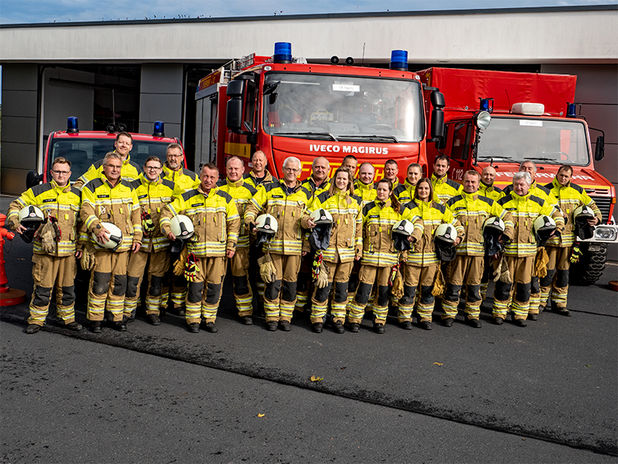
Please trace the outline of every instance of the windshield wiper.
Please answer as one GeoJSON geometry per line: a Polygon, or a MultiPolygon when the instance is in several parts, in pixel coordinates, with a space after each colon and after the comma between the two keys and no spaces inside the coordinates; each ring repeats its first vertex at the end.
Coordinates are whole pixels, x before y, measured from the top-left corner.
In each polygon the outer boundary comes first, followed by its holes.
{"type": "Polygon", "coordinates": [[[543,157],[525,157],[522,159],[527,160],[543,161],[550,162],[550,164],[557,164],[561,163],[560,161],[555,158],[543,157]]]}
{"type": "Polygon", "coordinates": [[[263,95],[268,95],[275,91],[280,83],[280,81],[276,81],[274,82],[270,82],[268,83],[264,86],[263,95]]]}
{"type": "Polygon", "coordinates": [[[493,155],[491,156],[480,156],[476,158],[479,160],[491,160],[495,159],[502,160],[512,160],[512,157],[508,156],[500,155],[493,155]]]}
{"type": "Polygon", "coordinates": [[[359,134],[345,135],[339,134],[338,137],[340,138],[361,139],[374,140],[372,141],[379,140],[387,140],[395,143],[399,143],[399,140],[395,136],[391,135],[371,135],[359,134]]]}
{"type": "Polygon", "coordinates": [[[331,140],[336,141],[340,141],[332,133],[326,132],[273,132],[272,135],[277,135],[297,137],[301,138],[305,136],[314,137],[330,137],[331,140]]]}

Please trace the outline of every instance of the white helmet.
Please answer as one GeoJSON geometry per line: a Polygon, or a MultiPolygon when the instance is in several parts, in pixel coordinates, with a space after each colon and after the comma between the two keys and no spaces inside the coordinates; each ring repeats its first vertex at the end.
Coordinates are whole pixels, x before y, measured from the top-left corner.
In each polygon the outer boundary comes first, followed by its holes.
{"type": "Polygon", "coordinates": [[[543,246],[549,238],[552,233],[556,230],[556,224],[553,218],[546,215],[540,215],[534,220],[533,224],[533,228],[537,242],[539,246],[543,246]]]}
{"type": "Polygon", "coordinates": [[[451,224],[447,223],[443,223],[438,226],[434,232],[435,251],[438,259],[445,262],[449,262],[456,258],[456,248],[454,244],[457,237],[457,229],[451,224]]]}
{"type": "Polygon", "coordinates": [[[487,228],[495,229],[501,232],[502,234],[505,230],[505,225],[503,221],[503,220],[498,217],[494,216],[492,216],[485,220],[483,224],[483,232],[487,228]]]}
{"type": "Polygon", "coordinates": [[[36,223],[38,227],[41,223],[45,221],[45,216],[41,209],[34,205],[30,205],[21,209],[18,214],[19,221],[21,225],[27,226],[26,222],[27,223],[36,223]]]}
{"type": "Polygon", "coordinates": [[[255,246],[259,247],[261,245],[270,241],[274,237],[278,230],[278,223],[275,217],[269,214],[262,214],[257,217],[255,223],[255,228],[257,236],[255,246]]]}
{"type": "Polygon", "coordinates": [[[486,256],[494,256],[501,252],[504,247],[502,242],[504,241],[503,234],[505,230],[505,224],[499,217],[493,216],[485,220],[483,224],[483,233],[484,247],[486,256]]]}
{"type": "Polygon", "coordinates": [[[395,248],[399,251],[403,251],[411,249],[411,244],[408,239],[412,234],[414,230],[414,226],[412,222],[404,219],[399,221],[395,223],[391,231],[391,236],[393,240],[395,248]]]}
{"type": "Polygon", "coordinates": [[[588,206],[586,205],[582,205],[578,207],[573,211],[573,219],[576,220],[579,218],[592,219],[596,218],[595,217],[594,211],[588,206]]]}
{"type": "Polygon", "coordinates": [[[190,218],[185,215],[180,214],[173,216],[170,220],[170,227],[171,231],[176,238],[185,240],[193,236],[194,232],[194,226],[190,218]]]}
{"type": "Polygon", "coordinates": [[[122,242],[122,232],[119,227],[112,223],[106,222],[101,222],[101,226],[106,229],[109,233],[109,237],[106,241],[102,243],[97,240],[97,236],[92,232],[92,240],[97,244],[102,247],[107,249],[114,250],[119,247],[122,242]]]}
{"type": "Polygon", "coordinates": [[[441,241],[445,243],[454,244],[457,237],[457,230],[452,224],[448,223],[442,223],[435,229],[434,234],[434,238],[441,241]]]}
{"type": "Polygon", "coordinates": [[[311,213],[310,217],[316,225],[319,224],[333,224],[333,218],[330,212],[322,208],[319,208],[311,213]]]}
{"type": "Polygon", "coordinates": [[[590,219],[594,219],[595,217],[594,211],[587,205],[581,205],[573,211],[574,232],[578,238],[582,240],[586,240],[592,238],[594,234],[595,227],[589,224],[588,221],[590,219]]]}

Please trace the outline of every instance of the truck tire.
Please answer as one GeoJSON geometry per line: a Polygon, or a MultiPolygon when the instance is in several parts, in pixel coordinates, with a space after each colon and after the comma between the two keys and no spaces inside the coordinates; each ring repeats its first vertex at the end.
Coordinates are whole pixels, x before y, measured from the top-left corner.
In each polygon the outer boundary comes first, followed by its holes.
{"type": "Polygon", "coordinates": [[[571,283],[577,285],[593,285],[601,277],[604,271],[607,258],[607,244],[594,244],[593,246],[598,249],[592,251],[588,249],[582,249],[584,254],[578,263],[572,266],[570,271],[571,283]]]}

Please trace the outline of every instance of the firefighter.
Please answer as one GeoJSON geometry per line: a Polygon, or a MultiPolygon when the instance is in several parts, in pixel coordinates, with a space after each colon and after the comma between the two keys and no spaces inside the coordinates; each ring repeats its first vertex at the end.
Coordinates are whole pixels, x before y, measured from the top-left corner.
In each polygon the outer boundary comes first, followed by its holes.
{"type": "Polygon", "coordinates": [[[463,192],[450,199],[446,204],[456,218],[463,227],[465,238],[457,247],[455,260],[448,264],[446,279],[447,284],[442,303],[443,310],[442,323],[449,328],[456,318],[462,288],[465,288],[466,298],[465,308],[466,318],[469,325],[475,328],[481,328],[481,323],[479,319],[482,300],[480,290],[481,280],[484,273],[485,255],[483,233],[483,225],[488,218],[494,216],[504,220],[505,213],[503,208],[495,201],[478,194],[480,176],[477,171],[469,170],[463,175],[463,192]]]}
{"type": "Polygon", "coordinates": [[[357,158],[353,155],[346,155],[342,161],[341,167],[349,170],[353,179],[355,178],[357,171],[358,166],[358,162],[357,158]]]}
{"type": "MultiPolygon", "coordinates": [[[[541,291],[541,306],[546,307],[550,295],[552,309],[563,315],[570,315],[567,305],[567,300],[570,262],[573,255],[573,245],[576,239],[575,229],[579,219],[575,217],[578,207],[584,206],[589,207],[595,217],[584,219],[585,223],[592,227],[598,224],[602,219],[602,214],[596,205],[583,188],[576,184],[572,183],[573,168],[568,165],[561,165],[553,181],[545,186],[549,189],[552,195],[557,198],[560,209],[565,216],[565,229],[559,237],[554,237],[547,242],[546,249],[549,258],[546,276],[540,279],[541,291]]],[[[529,318],[534,320],[537,316],[530,313],[529,318]]]]}
{"type": "Polygon", "coordinates": [[[383,179],[390,180],[393,192],[395,191],[400,184],[398,179],[399,169],[397,162],[392,159],[390,159],[385,162],[384,167],[384,174],[383,179]]]}
{"type": "Polygon", "coordinates": [[[129,251],[136,253],[141,249],[142,229],[139,203],[136,192],[127,181],[121,179],[122,159],[120,155],[114,152],[109,152],[104,156],[101,174],[83,186],[82,195],[80,241],[90,244],[85,248],[86,258],[81,261],[85,270],[91,270],[87,309],[87,317],[91,324],[92,333],[100,333],[105,309],[111,313],[114,326],[118,331],[127,331],[126,323],[123,319],[124,303],[127,284],[127,268],[129,257],[129,251]]]}
{"type": "MultiPolygon", "coordinates": [[[[184,168],[182,147],[176,143],[171,143],[167,146],[166,153],[166,160],[162,172],[163,179],[173,182],[175,187],[175,195],[180,195],[199,186],[200,182],[199,178],[196,173],[184,168]]],[[[167,273],[171,282],[171,311],[180,316],[185,316],[185,311],[184,307],[186,296],[186,291],[187,283],[183,276],[175,276],[170,269],[167,273]]],[[[165,285],[161,300],[163,307],[167,307],[169,296],[169,286],[165,285]]]]}
{"type": "MultiPolygon", "coordinates": [[[[334,290],[331,302],[331,311],[335,331],[340,334],[344,332],[344,327],[348,294],[348,284],[354,261],[358,261],[362,253],[362,214],[361,199],[354,195],[352,172],[346,168],[341,167],[336,170],[329,190],[315,197],[311,205],[311,210],[317,212],[324,210],[332,215],[332,225],[327,238],[320,237],[311,241],[315,248],[320,248],[318,258],[323,265],[313,264],[318,271],[317,282],[314,282],[314,289],[312,299],[311,321],[314,332],[321,333],[327,310],[329,296],[334,284],[334,290]],[[316,246],[314,242],[323,242],[327,239],[328,243],[320,247],[316,246]]],[[[316,235],[319,228],[315,226],[312,233],[312,238],[316,235]]]]}
{"type": "MultiPolygon", "coordinates": [[[[384,333],[392,280],[392,274],[399,262],[399,251],[395,249],[393,239],[391,235],[393,226],[401,220],[399,201],[392,194],[392,187],[390,181],[385,178],[376,183],[377,198],[363,207],[363,246],[359,276],[359,283],[353,299],[347,305],[349,329],[352,333],[358,333],[365,309],[369,301],[374,284],[377,284],[376,301],[372,306],[375,317],[373,329],[378,334],[384,333]]],[[[413,240],[418,240],[422,232],[422,219],[414,218],[414,229],[413,240]]]]}
{"type": "Polygon", "coordinates": [[[261,184],[265,184],[273,181],[273,177],[267,169],[267,162],[266,155],[260,150],[254,152],[251,158],[251,171],[243,176],[244,181],[256,189],[261,184]]]}
{"type": "Polygon", "coordinates": [[[419,216],[422,220],[423,226],[423,232],[413,249],[407,252],[403,265],[404,287],[404,294],[399,303],[398,322],[403,329],[408,330],[412,329],[412,316],[417,290],[421,293],[418,299],[417,311],[419,316],[419,327],[428,330],[432,329],[431,325],[434,306],[434,285],[440,266],[440,261],[435,251],[434,238],[435,231],[440,224],[453,224],[458,231],[457,245],[463,236],[463,228],[454,217],[451,210],[433,200],[433,192],[431,180],[427,178],[423,178],[414,185],[414,198],[404,206],[402,217],[409,220],[419,216]]]}
{"type": "Polygon", "coordinates": [[[74,310],[75,296],[74,280],[76,273],[76,257],[81,258],[81,246],[76,245],[76,224],[81,201],[80,191],[70,185],[71,163],[63,157],[54,158],[51,168],[51,182],[30,188],[10,204],[6,221],[7,225],[23,236],[27,228],[20,223],[20,213],[24,208],[37,207],[38,223],[46,219],[46,224],[40,227],[34,238],[32,263],[34,289],[29,307],[29,315],[25,332],[31,334],[37,333],[45,323],[54,287],[56,292],[57,315],[68,329],[75,331],[81,330],[82,326],[76,322],[74,310]]]}
{"type": "Polygon", "coordinates": [[[203,164],[200,174],[200,185],[195,189],[189,190],[180,196],[176,196],[163,210],[160,224],[162,232],[172,241],[177,239],[170,227],[171,216],[182,214],[190,218],[194,227],[194,235],[187,245],[189,254],[185,268],[185,277],[189,280],[185,304],[187,329],[190,333],[199,333],[201,322],[209,333],[217,333],[216,318],[221,296],[222,286],[226,271],[226,259],[234,258],[240,226],[240,219],[236,205],[231,196],[216,186],[219,176],[218,168],[212,163],[203,164]]]}
{"type": "MultiPolygon", "coordinates": [[[[246,325],[252,325],[253,305],[252,307],[253,294],[249,282],[249,251],[250,247],[249,230],[241,223],[235,254],[230,262],[234,293],[238,315],[242,323],[246,325]]],[[[226,162],[226,179],[219,183],[219,189],[229,194],[235,202],[239,214],[242,219],[247,205],[257,191],[243,179],[244,167],[243,161],[238,156],[231,156],[226,162]]]]}
{"type": "Polygon", "coordinates": [[[130,255],[127,273],[127,289],[125,294],[124,311],[124,318],[128,321],[133,321],[140,297],[140,291],[143,278],[147,273],[148,279],[148,289],[145,302],[147,319],[151,324],[156,326],[160,325],[160,308],[166,307],[164,278],[170,267],[169,240],[161,231],[159,225],[161,212],[165,205],[171,201],[175,190],[174,183],[161,177],[163,167],[161,161],[158,157],[152,156],[145,161],[143,173],[130,185],[135,189],[140,206],[140,212],[143,235],[142,245],[139,251],[130,255]]]}
{"type": "MultiPolygon", "coordinates": [[[[121,179],[131,183],[138,178],[140,171],[140,167],[135,163],[130,160],[130,155],[133,145],[133,140],[131,134],[127,132],[119,132],[115,139],[113,152],[119,156],[122,162],[121,179]]],[[[76,181],[74,185],[79,188],[94,179],[99,177],[103,170],[103,160],[99,160],[90,166],[88,170],[76,181]]]]}
{"type": "Polygon", "coordinates": [[[276,181],[260,186],[245,211],[245,226],[252,230],[257,216],[262,213],[272,214],[278,222],[278,231],[269,244],[267,256],[274,270],[274,278],[266,286],[264,296],[264,308],[266,317],[267,329],[274,332],[278,327],[284,331],[289,331],[296,300],[298,274],[300,269],[302,250],[302,228],[312,228],[314,225],[309,216],[308,207],[312,199],[310,191],[303,187],[298,179],[301,169],[301,163],[298,158],[289,157],[284,160],[283,167],[284,178],[280,181],[276,181]]]}
{"type": "Polygon", "coordinates": [[[327,158],[323,157],[316,157],[312,163],[312,173],[306,180],[302,182],[302,186],[306,189],[310,191],[312,195],[318,195],[323,192],[328,190],[330,187],[329,172],[330,174],[330,164],[327,158]]]}
{"type": "Polygon", "coordinates": [[[501,270],[501,276],[496,284],[492,314],[495,322],[498,326],[503,323],[509,309],[509,303],[513,292],[510,308],[513,312],[515,324],[525,328],[530,305],[531,289],[535,258],[539,243],[535,235],[534,224],[536,220],[551,217],[556,225],[553,233],[559,233],[565,225],[561,212],[530,191],[532,180],[530,174],[526,172],[516,172],[513,177],[513,189],[497,202],[507,212],[504,221],[507,226],[505,233],[510,242],[505,245],[501,270]],[[508,228],[512,223],[512,230],[508,228]]]}
{"type": "Polygon", "coordinates": [[[432,185],[434,193],[434,197],[439,203],[444,204],[462,191],[462,185],[461,185],[447,177],[450,164],[450,160],[448,156],[444,155],[439,155],[434,159],[433,172],[431,176],[432,185]]]}
{"type": "Polygon", "coordinates": [[[478,193],[481,195],[496,201],[502,196],[502,190],[494,185],[496,174],[496,169],[492,166],[487,166],[482,170],[478,193]]]}
{"type": "Polygon", "coordinates": [[[362,199],[362,206],[376,199],[376,191],[374,183],[375,173],[375,168],[370,162],[365,162],[360,165],[358,173],[358,178],[354,184],[354,193],[362,199]]]}
{"type": "Polygon", "coordinates": [[[395,193],[402,206],[411,201],[415,198],[415,188],[417,184],[422,178],[422,166],[417,163],[411,163],[407,169],[407,174],[404,183],[399,186],[395,193]]]}

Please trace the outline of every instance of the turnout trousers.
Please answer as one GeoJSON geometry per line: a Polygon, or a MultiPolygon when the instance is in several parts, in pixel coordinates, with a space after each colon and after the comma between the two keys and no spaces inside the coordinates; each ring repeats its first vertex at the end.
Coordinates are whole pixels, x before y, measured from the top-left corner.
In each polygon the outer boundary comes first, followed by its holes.
{"type": "Polygon", "coordinates": [[[127,284],[127,269],[130,251],[119,252],[119,253],[100,250],[95,252],[95,266],[91,272],[90,282],[88,296],[87,315],[87,319],[91,321],[102,321],[104,318],[104,313],[106,309],[111,313],[114,322],[118,322],[123,320],[124,303],[127,284]]]}
{"type": "Polygon", "coordinates": [[[164,289],[166,286],[165,277],[170,265],[170,260],[167,248],[157,252],[144,252],[130,253],[127,275],[127,288],[125,296],[124,309],[124,316],[129,317],[137,308],[140,298],[140,292],[144,275],[147,274],[148,278],[148,287],[145,304],[147,314],[159,315],[160,309],[165,307],[167,302],[167,295],[164,295],[164,289]]]}
{"type": "Polygon", "coordinates": [[[235,301],[239,317],[251,316],[253,312],[252,302],[253,298],[253,293],[249,281],[249,247],[237,248],[230,263],[233,285],[235,301]]]}
{"type": "Polygon", "coordinates": [[[547,275],[540,280],[541,294],[541,299],[540,306],[546,306],[548,303],[548,298],[551,298],[551,303],[554,308],[559,310],[567,308],[567,300],[569,277],[570,259],[572,247],[546,247],[549,259],[547,266],[547,275]]]}
{"type": "Polygon", "coordinates": [[[275,281],[271,283],[266,284],[264,292],[264,304],[265,318],[266,322],[281,321],[291,322],[296,301],[297,287],[297,281],[301,263],[301,255],[284,255],[271,253],[271,257],[276,273],[275,281]]]}
{"type": "Polygon", "coordinates": [[[346,308],[348,296],[348,285],[350,276],[354,263],[353,261],[342,263],[335,263],[323,261],[324,267],[328,273],[329,279],[329,284],[323,288],[319,288],[314,284],[314,288],[312,298],[311,323],[319,323],[323,322],[327,311],[329,295],[334,288],[331,304],[331,313],[333,318],[333,322],[339,322],[344,323],[346,316],[346,308]]]}
{"type": "Polygon", "coordinates": [[[206,258],[198,258],[197,265],[199,269],[195,282],[189,282],[186,295],[186,312],[185,316],[187,324],[200,323],[203,317],[206,323],[211,322],[215,323],[221,297],[223,282],[225,275],[227,263],[225,257],[208,257],[206,258]]]}
{"type": "Polygon", "coordinates": [[[347,305],[348,313],[348,322],[360,324],[364,315],[365,309],[369,301],[374,284],[377,283],[377,291],[376,300],[373,306],[373,310],[375,317],[374,323],[385,323],[388,311],[388,306],[390,295],[390,291],[389,280],[392,266],[380,267],[365,264],[361,266],[359,273],[359,282],[353,300],[347,305]]]}
{"type": "Polygon", "coordinates": [[[421,322],[431,322],[435,299],[432,293],[439,264],[435,263],[427,266],[415,266],[407,264],[403,264],[404,290],[404,294],[399,303],[398,322],[411,321],[414,307],[417,300],[416,308],[421,322]],[[417,291],[420,292],[420,297],[417,297],[417,291]]]}
{"type": "Polygon", "coordinates": [[[521,257],[510,256],[506,255],[506,261],[511,278],[511,282],[507,283],[498,280],[494,293],[494,301],[492,313],[493,317],[505,319],[509,308],[513,311],[515,319],[526,319],[528,315],[531,292],[532,273],[534,268],[535,256],[521,257]]]}
{"type": "Polygon", "coordinates": [[[481,298],[480,289],[484,268],[484,256],[478,256],[457,255],[454,261],[450,262],[447,268],[446,288],[442,303],[444,311],[443,319],[450,318],[455,318],[458,312],[458,306],[460,299],[461,290],[465,285],[466,295],[466,300],[465,311],[467,319],[479,319],[480,314],[481,298]]]}
{"type": "Polygon", "coordinates": [[[47,317],[53,289],[56,291],[56,299],[57,315],[66,325],[75,321],[74,307],[75,301],[75,293],[74,282],[76,274],[76,260],[74,256],[58,257],[33,253],[32,262],[33,266],[32,271],[34,283],[34,288],[29,308],[28,324],[43,326],[47,317]]]}

